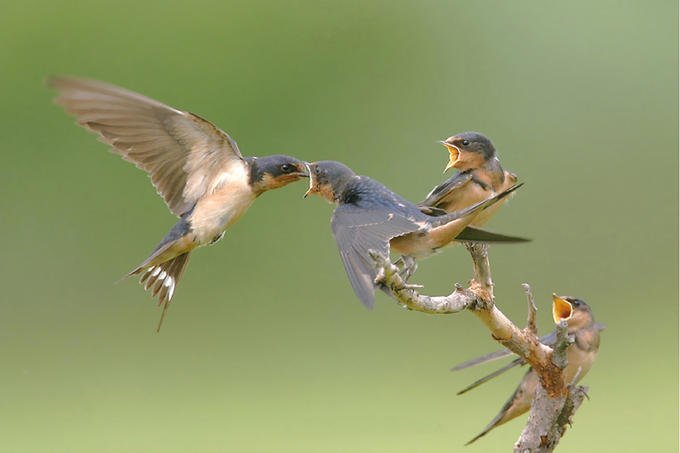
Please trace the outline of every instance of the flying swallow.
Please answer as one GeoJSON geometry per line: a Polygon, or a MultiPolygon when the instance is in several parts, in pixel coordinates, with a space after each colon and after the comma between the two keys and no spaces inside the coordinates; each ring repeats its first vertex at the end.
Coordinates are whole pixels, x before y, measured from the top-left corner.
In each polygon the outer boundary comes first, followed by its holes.
{"type": "Polygon", "coordinates": [[[179,220],[145,260],[128,274],[140,276],[140,283],[156,297],[163,310],[158,329],[193,249],[215,243],[247,210],[257,197],[266,191],[284,186],[309,175],[306,163],[290,156],[276,155],[261,157],[244,157],[231,137],[208,121],[194,114],[179,110],[139,94],[98,81],[67,77],[53,77],[46,82],[59,93],[54,101],[76,118],[78,124],[98,135],[101,141],[111,146],[113,152],[145,171],[170,210],[179,220]]]}
{"type": "Polygon", "coordinates": [[[398,195],[380,183],[366,176],[359,176],[342,163],[333,161],[320,161],[309,164],[310,176],[310,186],[306,195],[316,193],[336,206],[331,222],[333,231],[347,275],[358,298],[368,307],[372,307],[374,300],[375,279],[378,274],[368,251],[372,250],[388,258],[391,249],[408,257],[421,258],[428,256],[451,242],[466,226],[476,213],[493,205],[517,189],[519,185],[514,186],[503,192],[466,208],[439,217],[425,214],[414,204],[398,195]]]}
{"type": "MultiPolygon", "coordinates": [[[[553,318],[556,324],[563,320],[567,320],[569,337],[573,342],[567,347],[567,365],[563,372],[563,378],[565,383],[569,384],[578,382],[586,375],[591,368],[596,358],[600,342],[600,332],[604,329],[603,325],[595,322],[591,308],[582,300],[572,297],[553,295],[553,318]]],[[[482,432],[469,441],[467,445],[477,440],[494,428],[527,412],[530,408],[534,393],[540,384],[538,376],[533,370],[529,369],[514,392],[491,422],[486,426],[482,432]]],[[[460,395],[517,366],[525,365],[524,359],[517,358],[506,365],[469,385],[458,393],[460,395]]],[[[472,359],[455,366],[452,370],[458,370],[512,355],[510,351],[505,349],[472,359]]],[[[540,342],[552,347],[556,341],[556,331],[541,338],[540,342]]]]}
{"type": "MultiPolygon", "coordinates": [[[[436,187],[428,194],[425,200],[418,204],[424,210],[435,208],[447,212],[453,212],[467,207],[484,200],[511,187],[517,183],[517,175],[506,171],[502,168],[494,146],[488,138],[478,132],[465,132],[450,137],[440,143],[444,145],[449,152],[449,161],[444,171],[454,168],[460,171],[436,187]]],[[[480,226],[487,222],[503,203],[499,203],[478,213],[470,225],[480,226]]]]}

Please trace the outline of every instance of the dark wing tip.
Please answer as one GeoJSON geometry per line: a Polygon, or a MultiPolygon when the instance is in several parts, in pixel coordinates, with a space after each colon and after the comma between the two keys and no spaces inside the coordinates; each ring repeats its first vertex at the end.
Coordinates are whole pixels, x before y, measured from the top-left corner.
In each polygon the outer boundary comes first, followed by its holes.
{"type": "Polygon", "coordinates": [[[473,443],[488,433],[488,431],[484,431],[479,434],[464,444],[464,446],[467,446],[473,443]]]}
{"type": "Polygon", "coordinates": [[[361,301],[365,308],[369,310],[373,310],[375,303],[374,295],[370,296],[372,297],[360,297],[361,301]]]}
{"type": "Polygon", "coordinates": [[[482,242],[503,243],[522,243],[531,242],[533,239],[528,238],[506,235],[493,232],[476,227],[470,226],[468,225],[456,238],[457,240],[462,241],[482,242]]]}

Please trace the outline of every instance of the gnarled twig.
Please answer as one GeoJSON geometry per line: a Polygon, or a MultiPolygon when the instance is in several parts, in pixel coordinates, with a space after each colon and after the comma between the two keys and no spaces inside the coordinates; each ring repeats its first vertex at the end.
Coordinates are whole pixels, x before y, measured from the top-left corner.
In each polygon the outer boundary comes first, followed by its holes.
{"type": "Polygon", "coordinates": [[[569,343],[566,322],[562,321],[557,327],[557,341],[553,349],[538,340],[535,319],[536,307],[528,284],[523,285],[528,301],[527,327],[521,330],[501,312],[495,304],[487,244],[467,241],[465,245],[471,256],[473,263],[474,278],[466,290],[457,284],[453,293],[447,296],[422,296],[413,286],[407,285],[399,273],[399,269],[386,258],[376,253],[370,253],[379,271],[376,282],[388,288],[395,299],[409,309],[432,314],[446,314],[457,313],[468,307],[486,326],[494,339],[529,363],[540,378],[541,385],[535,395],[527,424],[515,446],[515,451],[552,451],[564,433],[566,425],[583,400],[584,388],[565,385],[562,376],[562,370],[566,365],[566,349],[569,343]]]}

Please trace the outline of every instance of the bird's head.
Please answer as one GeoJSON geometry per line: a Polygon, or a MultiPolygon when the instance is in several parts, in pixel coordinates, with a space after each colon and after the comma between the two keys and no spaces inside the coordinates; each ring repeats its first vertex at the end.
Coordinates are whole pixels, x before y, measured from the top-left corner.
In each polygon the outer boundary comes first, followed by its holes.
{"type": "Polygon", "coordinates": [[[568,296],[559,296],[553,293],[553,305],[552,309],[554,322],[557,324],[563,320],[567,321],[569,331],[574,331],[592,324],[594,320],[591,309],[586,302],[580,299],[568,296]]]}
{"type": "Polygon", "coordinates": [[[481,134],[476,132],[465,132],[452,136],[441,142],[449,152],[449,161],[444,171],[454,168],[464,171],[481,167],[484,163],[496,156],[496,152],[492,143],[488,138],[481,134]]]}
{"type": "Polygon", "coordinates": [[[262,192],[282,187],[303,178],[309,177],[309,171],[306,163],[290,156],[284,155],[272,155],[257,158],[253,161],[251,171],[251,184],[255,187],[258,192],[262,192]]]}
{"type": "Polygon", "coordinates": [[[309,190],[305,193],[305,197],[311,194],[316,194],[332,203],[336,203],[349,181],[356,175],[348,166],[336,161],[317,161],[309,164],[310,180],[309,190]]]}

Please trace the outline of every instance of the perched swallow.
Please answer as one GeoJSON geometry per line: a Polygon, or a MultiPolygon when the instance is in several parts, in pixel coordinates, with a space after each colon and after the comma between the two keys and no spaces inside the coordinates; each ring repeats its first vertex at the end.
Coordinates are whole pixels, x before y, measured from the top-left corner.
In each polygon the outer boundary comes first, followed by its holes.
{"type": "Polygon", "coordinates": [[[222,237],[225,231],[243,215],[258,196],[269,190],[279,188],[309,175],[306,163],[289,156],[243,157],[232,137],[211,123],[194,114],[179,110],[139,94],[98,81],[66,77],[56,77],[48,79],[48,85],[58,91],[55,102],[76,118],[79,125],[99,135],[101,141],[111,146],[112,151],[148,173],[152,183],[171,211],[180,219],[146,259],[128,275],[139,275],[145,290],[151,289],[163,309],[159,329],[165,312],[193,249],[214,243],[222,237]]]}
{"type": "Polygon", "coordinates": [[[306,195],[315,193],[337,206],[332,217],[332,228],[347,275],[358,298],[369,308],[373,305],[377,271],[369,254],[370,249],[388,258],[391,249],[412,258],[424,258],[450,243],[461,232],[476,213],[493,205],[517,189],[518,185],[464,209],[441,216],[432,216],[422,213],[417,206],[398,195],[380,183],[366,176],[359,176],[342,163],[331,161],[321,161],[309,164],[310,176],[310,186],[306,195]]]}
{"type": "MultiPolygon", "coordinates": [[[[600,332],[604,329],[603,325],[595,322],[591,308],[582,300],[571,297],[553,295],[553,318],[556,324],[563,320],[567,320],[569,338],[574,341],[567,347],[567,365],[563,372],[564,382],[568,384],[580,381],[588,372],[596,359],[600,342],[600,332]]],[[[491,422],[486,426],[482,432],[469,441],[466,445],[470,444],[486,434],[494,428],[525,413],[530,409],[533,396],[539,384],[538,375],[530,368],[512,395],[491,422]]],[[[469,385],[458,393],[460,395],[517,366],[525,365],[523,359],[517,358],[501,368],[469,385]]],[[[451,370],[459,370],[500,358],[510,356],[511,352],[507,349],[498,351],[467,361],[456,366],[451,370]]],[[[556,341],[556,331],[541,338],[540,342],[553,347],[556,341]]]]}
{"type": "MultiPolygon", "coordinates": [[[[503,170],[493,144],[488,138],[478,132],[465,132],[450,137],[441,143],[446,147],[450,155],[445,171],[455,167],[459,172],[436,187],[428,194],[425,200],[418,204],[425,211],[434,208],[448,212],[453,212],[467,207],[484,200],[511,187],[517,183],[517,175],[503,170]]],[[[478,213],[471,225],[480,226],[487,222],[503,203],[499,203],[478,213]]]]}

